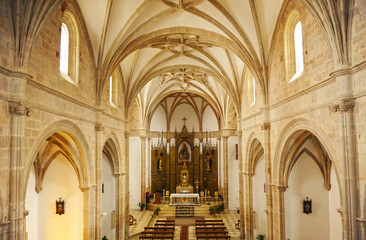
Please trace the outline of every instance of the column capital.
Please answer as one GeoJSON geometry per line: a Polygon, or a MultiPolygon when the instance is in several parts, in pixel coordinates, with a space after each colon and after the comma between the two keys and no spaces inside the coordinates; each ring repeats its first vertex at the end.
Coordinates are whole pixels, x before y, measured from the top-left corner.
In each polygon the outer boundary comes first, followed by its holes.
{"type": "Polygon", "coordinates": [[[24,116],[30,116],[32,114],[32,110],[22,102],[9,102],[9,112],[11,115],[24,116]]]}
{"type": "Polygon", "coordinates": [[[95,131],[99,131],[97,132],[102,131],[104,130],[104,126],[100,123],[96,123],[95,126],[95,131]]]}
{"type": "Polygon", "coordinates": [[[130,136],[130,131],[124,131],[125,138],[131,137],[130,136]]]}
{"type": "Polygon", "coordinates": [[[329,105],[329,110],[332,112],[346,113],[350,113],[354,111],[355,103],[354,99],[342,99],[340,103],[334,104],[330,106],[329,105]]]}
{"type": "Polygon", "coordinates": [[[95,184],[88,186],[81,186],[80,189],[83,193],[87,192],[91,189],[96,188],[97,185],[95,184]]]}
{"type": "Polygon", "coordinates": [[[271,124],[268,122],[264,123],[263,124],[261,127],[262,130],[270,130],[271,124]]]}
{"type": "Polygon", "coordinates": [[[272,188],[277,191],[280,192],[285,192],[288,187],[287,185],[272,185],[272,188]]]}

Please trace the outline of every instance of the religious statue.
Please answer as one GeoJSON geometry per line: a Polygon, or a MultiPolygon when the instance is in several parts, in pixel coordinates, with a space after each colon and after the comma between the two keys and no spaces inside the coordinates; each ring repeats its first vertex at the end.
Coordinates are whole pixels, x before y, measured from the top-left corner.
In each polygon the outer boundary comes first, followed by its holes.
{"type": "Polygon", "coordinates": [[[160,153],[160,154],[157,161],[157,168],[159,171],[163,170],[162,163],[163,161],[162,156],[163,158],[163,153],[160,153]]]}
{"type": "Polygon", "coordinates": [[[206,159],[205,159],[206,161],[207,166],[206,164],[206,170],[210,172],[212,171],[212,159],[211,155],[207,152],[206,155],[206,159]]]}
{"type": "Polygon", "coordinates": [[[179,153],[179,159],[183,161],[186,160],[186,161],[189,160],[190,156],[190,153],[189,153],[187,148],[185,144],[183,144],[183,148],[182,149],[179,153]]]}

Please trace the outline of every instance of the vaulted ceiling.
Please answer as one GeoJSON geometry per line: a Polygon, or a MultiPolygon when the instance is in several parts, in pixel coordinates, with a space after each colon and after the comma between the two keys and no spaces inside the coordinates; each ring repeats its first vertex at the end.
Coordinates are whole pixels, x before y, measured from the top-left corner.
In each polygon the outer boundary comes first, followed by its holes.
{"type": "Polygon", "coordinates": [[[88,31],[91,41],[96,65],[99,71],[99,92],[103,92],[108,78],[116,68],[120,68],[122,75],[122,86],[126,100],[126,108],[131,106],[137,98],[146,118],[166,96],[179,96],[174,94],[183,92],[204,98],[218,116],[222,116],[223,123],[231,105],[234,106],[239,114],[244,84],[245,73],[248,69],[252,72],[261,91],[265,93],[266,85],[265,77],[271,41],[283,0],[103,0],[93,1],[92,5],[89,0],[78,0],[88,31]]]}

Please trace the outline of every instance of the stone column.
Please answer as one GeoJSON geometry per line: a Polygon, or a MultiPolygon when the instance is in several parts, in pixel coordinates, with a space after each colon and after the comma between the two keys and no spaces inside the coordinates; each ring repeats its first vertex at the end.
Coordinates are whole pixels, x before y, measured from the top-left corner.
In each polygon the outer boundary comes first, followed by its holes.
{"type": "Polygon", "coordinates": [[[96,203],[95,199],[96,193],[96,185],[89,185],[91,186],[86,186],[80,187],[80,189],[83,193],[84,218],[83,221],[84,222],[83,239],[96,239],[96,228],[95,221],[90,222],[96,217],[96,203]]]}
{"type": "Polygon", "coordinates": [[[141,141],[141,202],[146,204],[146,195],[145,197],[146,189],[146,138],[147,137],[144,136],[140,137],[141,141]]]}
{"type": "Polygon", "coordinates": [[[9,239],[16,240],[23,240],[25,237],[25,205],[24,201],[25,185],[24,166],[25,162],[24,158],[25,136],[25,116],[31,116],[31,110],[21,102],[9,102],[9,111],[11,116],[10,127],[10,164],[9,169],[10,173],[9,186],[9,214],[10,228],[9,239]]]}
{"type": "MultiPolygon", "coordinates": [[[[244,157],[242,149],[243,144],[242,139],[242,130],[238,131],[238,157],[239,165],[238,163],[239,169],[239,196],[240,204],[239,202],[240,214],[240,239],[245,239],[245,220],[244,211],[245,207],[244,202],[244,157]]],[[[238,126],[240,126],[240,122],[238,120],[238,126]]]]}
{"type": "Polygon", "coordinates": [[[224,207],[227,208],[228,208],[228,136],[223,136],[223,170],[224,174],[223,179],[223,189],[224,207]]]}
{"type": "Polygon", "coordinates": [[[115,174],[116,182],[116,239],[120,239],[120,235],[121,236],[123,237],[124,233],[124,196],[123,189],[124,191],[123,184],[123,179],[126,174],[120,172],[115,174]]]}
{"type": "Polygon", "coordinates": [[[147,142],[148,151],[147,155],[148,167],[148,175],[147,173],[148,177],[148,186],[147,188],[149,193],[151,194],[151,138],[148,138],[148,144],[147,142]]]}
{"type": "Polygon", "coordinates": [[[95,220],[96,230],[95,228],[96,234],[96,239],[101,239],[102,237],[102,204],[102,185],[103,181],[102,164],[102,154],[103,150],[102,135],[104,127],[99,123],[98,122],[95,126],[96,139],[95,150],[96,154],[95,173],[96,178],[95,203],[95,213],[96,215],[95,220]]]}
{"type": "Polygon", "coordinates": [[[361,240],[365,240],[366,238],[366,218],[358,218],[357,220],[360,224],[360,230],[361,230],[360,234],[360,238],[361,240]]]}
{"type": "Polygon", "coordinates": [[[253,208],[252,187],[252,180],[253,174],[244,171],[244,175],[243,173],[244,179],[243,184],[244,186],[243,190],[244,206],[243,210],[244,214],[244,218],[245,226],[244,225],[246,239],[254,239],[253,232],[254,234],[254,228],[253,224],[254,224],[253,220],[254,220],[253,208]]]}
{"type": "Polygon", "coordinates": [[[273,213],[272,204],[272,193],[271,189],[272,179],[271,175],[272,171],[270,154],[270,123],[264,123],[262,127],[264,138],[263,148],[264,148],[265,171],[265,183],[266,205],[266,239],[271,240],[269,239],[273,239],[272,233],[273,229],[272,217],[273,213]]]}
{"type": "Polygon", "coordinates": [[[287,188],[287,186],[280,186],[272,185],[272,189],[273,209],[273,238],[271,239],[278,240],[285,240],[285,218],[284,197],[284,193],[287,188]]]}
{"type": "Polygon", "coordinates": [[[330,110],[339,113],[341,144],[340,144],[342,156],[341,155],[342,169],[342,176],[341,176],[343,188],[342,187],[341,192],[343,203],[343,207],[342,212],[344,219],[345,226],[344,239],[351,240],[359,239],[359,232],[357,220],[359,213],[358,177],[357,165],[356,142],[357,141],[354,126],[354,109],[355,103],[353,99],[342,99],[340,103],[331,106],[330,110]]]}
{"type": "MultiPolygon", "coordinates": [[[[129,199],[130,193],[129,182],[129,141],[130,133],[127,131],[125,131],[125,147],[124,166],[124,170],[125,174],[122,183],[124,187],[124,192],[123,190],[124,198],[124,226],[124,233],[122,238],[123,240],[127,240],[129,237],[129,199]]],[[[126,129],[129,129],[128,124],[126,124],[126,129]]]]}
{"type": "MultiPolygon", "coordinates": [[[[218,183],[219,191],[221,187],[222,188],[223,184],[222,186],[222,177],[223,179],[222,174],[222,151],[221,138],[216,139],[218,140],[218,183]]],[[[202,180],[201,182],[203,182],[202,180]]]]}

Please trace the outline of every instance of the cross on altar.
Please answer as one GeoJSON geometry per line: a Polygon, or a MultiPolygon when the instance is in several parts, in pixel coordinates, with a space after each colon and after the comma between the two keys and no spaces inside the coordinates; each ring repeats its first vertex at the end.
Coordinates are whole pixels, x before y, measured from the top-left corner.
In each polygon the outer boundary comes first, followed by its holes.
{"type": "Polygon", "coordinates": [[[185,124],[186,119],[187,120],[185,116],[182,120],[184,121],[184,126],[185,124]]]}

